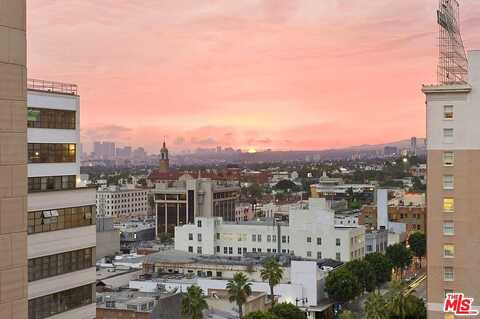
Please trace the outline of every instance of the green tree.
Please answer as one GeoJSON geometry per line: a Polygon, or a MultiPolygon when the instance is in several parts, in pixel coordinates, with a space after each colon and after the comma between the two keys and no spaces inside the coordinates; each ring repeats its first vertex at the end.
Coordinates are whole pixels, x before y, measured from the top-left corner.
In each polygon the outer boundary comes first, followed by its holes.
{"type": "Polygon", "coordinates": [[[387,306],[387,304],[385,300],[381,294],[377,292],[373,292],[368,295],[365,304],[365,315],[367,319],[388,319],[389,317],[387,306]]]}
{"type": "Polygon", "coordinates": [[[193,285],[187,289],[187,293],[183,296],[181,304],[181,309],[182,315],[189,319],[203,319],[203,313],[202,315],[203,310],[208,309],[208,305],[205,298],[203,291],[199,286],[193,285]]]}
{"type": "Polygon", "coordinates": [[[375,275],[375,286],[378,287],[383,284],[391,280],[392,265],[389,259],[384,255],[380,253],[372,253],[366,255],[364,260],[371,266],[375,275]]]}
{"type": "Polygon", "coordinates": [[[264,192],[264,190],[259,184],[255,183],[250,185],[247,187],[247,193],[248,197],[254,199],[258,199],[262,197],[264,192]]]}
{"type": "Polygon", "coordinates": [[[416,232],[411,234],[408,240],[408,245],[409,243],[410,248],[414,255],[415,256],[420,259],[420,266],[422,258],[426,255],[426,235],[420,232],[416,232]]]}
{"type": "Polygon", "coordinates": [[[285,191],[283,192],[288,192],[297,190],[297,185],[293,182],[289,180],[280,180],[274,187],[275,189],[285,191]]]}
{"type": "Polygon", "coordinates": [[[411,252],[402,244],[398,243],[387,247],[386,252],[387,257],[390,261],[395,270],[395,272],[400,274],[400,278],[402,278],[403,270],[410,265],[412,261],[412,257],[411,252]]]}
{"type": "Polygon", "coordinates": [[[329,272],[329,273],[326,279],[325,286],[326,291],[331,299],[335,300],[338,302],[346,302],[351,300],[358,296],[361,290],[360,285],[356,277],[346,268],[342,266],[342,268],[329,272]]]}
{"type": "Polygon", "coordinates": [[[339,319],[356,319],[358,318],[357,315],[356,315],[352,312],[348,310],[345,310],[341,312],[339,316],[339,319]]]}
{"type": "Polygon", "coordinates": [[[243,305],[251,294],[252,292],[251,287],[251,283],[248,283],[248,279],[246,275],[240,272],[239,272],[234,275],[233,279],[228,282],[226,287],[229,295],[229,300],[236,303],[239,309],[239,318],[242,319],[243,317],[243,305]]]}
{"type": "Polygon", "coordinates": [[[254,311],[256,312],[251,312],[242,318],[245,319],[282,319],[268,312],[254,311]]]}
{"type": "Polygon", "coordinates": [[[302,311],[296,306],[290,303],[280,303],[275,305],[272,309],[272,314],[273,314],[280,319],[304,319],[306,314],[302,311]]]}
{"type": "Polygon", "coordinates": [[[345,266],[357,279],[360,285],[361,292],[366,291],[370,292],[374,290],[375,286],[376,278],[375,273],[373,268],[367,261],[363,260],[353,260],[353,261],[346,263],[345,266]]]}
{"type": "Polygon", "coordinates": [[[427,317],[427,312],[425,304],[423,300],[411,294],[406,297],[406,309],[405,314],[406,314],[405,318],[408,319],[426,319],[427,317]]]}
{"type": "Polygon", "coordinates": [[[283,270],[277,260],[273,257],[266,259],[263,265],[263,269],[261,271],[261,276],[262,280],[268,282],[270,289],[270,296],[271,302],[273,307],[275,301],[274,294],[274,287],[280,283],[283,277],[283,270]]]}

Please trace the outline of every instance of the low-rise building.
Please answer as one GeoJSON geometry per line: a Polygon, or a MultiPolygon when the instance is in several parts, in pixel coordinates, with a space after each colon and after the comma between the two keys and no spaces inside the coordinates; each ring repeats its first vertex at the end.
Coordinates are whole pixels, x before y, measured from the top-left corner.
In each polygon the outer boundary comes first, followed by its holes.
{"type": "Polygon", "coordinates": [[[347,199],[353,196],[358,199],[368,201],[373,200],[373,196],[375,189],[375,185],[371,184],[346,184],[342,178],[334,178],[328,177],[325,171],[319,179],[318,183],[310,185],[310,192],[312,197],[317,198],[325,198],[331,200],[336,200],[347,199]]]}
{"type": "Polygon", "coordinates": [[[120,217],[140,217],[148,215],[149,207],[148,197],[151,191],[150,189],[136,188],[132,185],[126,186],[116,186],[100,187],[97,191],[96,202],[97,200],[97,215],[119,218],[120,217]]]}
{"type": "MultiPolygon", "coordinates": [[[[388,206],[388,220],[391,222],[401,223],[406,225],[406,232],[409,233],[416,231],[426,232],[426,207],[406,206],[388,206]]],[[[362,208],[359,217],[359,224],[364,225],[368,229],[377,229],[377,206],[371,205],[367,205],[362,208]]]]}
{"type": "Polygon", "coordinates": [[[155,239],[155,225],[153,222],[139,221],[132,220],[125,223],[117,224],[114,225],[114,228],[118,229],[120,233],[120,247],[122,251],[128,252],[134,250],[144,242],[151,241],[155,239]]]}
{"type": "Polygon", "coordinates": [[[175,228],[175,249],[187,252],[199,254],[225,256],[241,256],[247,253],[286,253],[305,258],[314,259],[328,258],[345,261],[363,258],[365,254],[365,232],[364,227],[357,225],[335,225],[335,212],[327,207],[327,201],[322,198],[311,198],[309,202],[289,212],[289,220],[280,222],[270,218],[239,222],[231,222],[225,221],[221,218],[213,218],[197,217],[194,224],[179,226],[175,228]]]}

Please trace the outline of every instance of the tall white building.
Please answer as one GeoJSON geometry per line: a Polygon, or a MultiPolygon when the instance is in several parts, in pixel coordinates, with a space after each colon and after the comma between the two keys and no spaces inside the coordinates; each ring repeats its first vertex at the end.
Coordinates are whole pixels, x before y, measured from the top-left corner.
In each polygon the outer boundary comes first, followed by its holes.
{"type": "Polygon", "coordinates": [[[28,199],[27,203],[28,219],[28,303],[29,319],[53,318],[86,319],[95,318],[95,252],[96,246],[95,205],[95,188],[77,188],[80,172],[80,154],[76,151],[80,138],[80,101],[75,85],[33,80],[29,80],[27,97],[28,113],[28,199]]]}
{"type": "Polygon", "coordinates": [[[132,187],[127,186],[123,187],[119,186],[112,186],[108,187],[103,187],[97,190],[96,198],[97,208],[97,215],[101,216],[116,217],[141,216],[147,216],[149,209],[149,200],[148,200],[151,190],[132,187]]]}
{"type": "Polygon", "coordinates": [[[226,222],[222,218],[200,217],[194,218],[196,223],[175,227],[175,249],[198,254],[228,256],[240,256],[246,253],[287,253],[306,258],[316,259],[327,258],[345,261],[363,258],[365,254],[365,230],[363,226],[354,225],[350,226],[344,225],[336,225],[334,211],[327,208],[326,200],[322,198],[311,198],[307,206],[289,211],[289,222],[277,222],[271,219],[267,220],[240,222],[226,222]]]}

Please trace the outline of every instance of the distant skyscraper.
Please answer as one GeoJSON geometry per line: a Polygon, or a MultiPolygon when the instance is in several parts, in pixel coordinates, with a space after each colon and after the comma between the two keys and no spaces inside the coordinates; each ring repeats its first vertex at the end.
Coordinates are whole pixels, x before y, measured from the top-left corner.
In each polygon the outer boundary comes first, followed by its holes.
{"type": "Polygon", "coordinates": [[[417,152],[417,139],[416,137],[412,137],[411,140],[410,151],[411,155],[416,156],[417,152]]]}
{"type": "Polygon", "coordinates": [[[27,319],[27,277],[26,194],[26,181],[27,177],[26,154],[26,41],[25,0],[2,0],[0,4],[0,147],[0,294],[0,319],[27,319]]]}

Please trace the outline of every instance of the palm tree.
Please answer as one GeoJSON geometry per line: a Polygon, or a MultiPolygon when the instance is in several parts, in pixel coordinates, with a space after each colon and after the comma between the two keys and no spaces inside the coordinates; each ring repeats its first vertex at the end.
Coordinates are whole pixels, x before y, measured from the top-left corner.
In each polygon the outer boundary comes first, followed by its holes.
{"type": "Polygon", "coordinates": [[[406,319],[407,301],[407,295],[404,294],[405,283],[398,281],[392,281],[390,285],[390,293],[389,300],[388,304],[390,309],[390,312],[396,316],[400,319],[406,319]]]}
{"type": "Polygon", "coordinates": [[[263,265],[263,269],[261,271],[261,277],[263,281],[268,281],[270,288],[270,296],[271,302],[272,308],[275,302],[274,297],[274,287],[280,283],[283,277],[283,270],[280,265],[274,257],[270,257],[272,258],[267,259],[263,265]]]}
{"type": "Polygon", "coordinates": [[[387,303],[381,294],[377,292],[374,292],[369,294],[365,303],[365,314],[367,319],[387,319],[388,317],[387,303]]]}
{"type": "Polygon", "coordinates": [[[243,316],[243,311],[242,306],[247,300],[248,296],[250,296],[252,292],[251,287],[251,283],[248,283],[248,279],[246,275],[240,272],[234,275],[233,279],[228,282],[226,287],[229,294],[229,298],[230,302],[235,302],[239,309],[239,318],[241,319],[243,316]]]}
{"type": "Polygon", "coordinates": [[[187,292],[183,297],[181,306],[182,308],[182,315],[189,319],[202,319],[203,315],[202,313],[204,309],[208,309],[208,305],[205,298],[203,291],[199,286],[193,285],[187,288],[187,292]]]}

